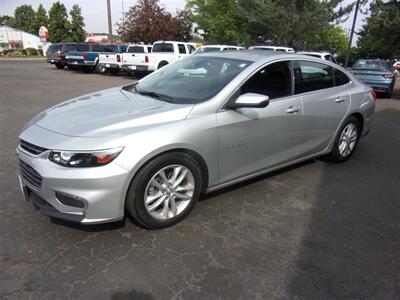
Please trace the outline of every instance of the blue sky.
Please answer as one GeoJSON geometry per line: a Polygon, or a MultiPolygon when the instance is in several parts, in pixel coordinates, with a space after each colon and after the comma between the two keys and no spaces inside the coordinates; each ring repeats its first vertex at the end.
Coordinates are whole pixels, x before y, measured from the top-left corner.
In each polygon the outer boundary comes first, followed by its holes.
{"type": "MultiPolygon", "coordinates": [[[[85,28],[87,32],[108,32],[107,25],[107,21],[106,0],[60,0],[67,8],[68,12],[71,9],[72,5],[77,4],[81,7],[83,17],[84,15],[86,27],[85,28]]],[[[47,11],[56,0],[0,0],[0,15],[12,15],[16,7],[23,4],[30,4],[35,10],[41,2],[47,11]]],[[[117,26],[114,24],[121,20],[122,14],[122,4],[124,5],[124,9],[126,12],[128,8],[137,2],[134,0],[111,0],[111,4],[113,28],[113,32],[116,33],[117,26]]],[[[173,13],[178,9],[182,9],[187,1],[183,0],[160,0],[160,3],[169,11],[173,13]]],[[[350,29],[353,15],[346,22],[342,24],[342,27],[348,31],[350,29]]],[[[357,23],[357,29],[360,29],[363,23],[364,16],[359,15],[357,23]]],[[[346,0],[345,3],[350,3],[355,0],[346,0]]]]}

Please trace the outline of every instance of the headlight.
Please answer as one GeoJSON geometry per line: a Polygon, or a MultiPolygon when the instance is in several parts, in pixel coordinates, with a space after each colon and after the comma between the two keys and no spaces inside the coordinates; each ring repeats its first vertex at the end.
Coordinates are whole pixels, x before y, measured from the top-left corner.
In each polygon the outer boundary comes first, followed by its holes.
{"type": "Polygon", "coordinates": [[[66,167],[96,167],[105,165],[109,163],[115,159],[119,155],[123,149],[123,147],[118,148],[96,151],[79,152],[71,151],[51,151],[49,155],[49,160],[59,165],[66,167]]]}

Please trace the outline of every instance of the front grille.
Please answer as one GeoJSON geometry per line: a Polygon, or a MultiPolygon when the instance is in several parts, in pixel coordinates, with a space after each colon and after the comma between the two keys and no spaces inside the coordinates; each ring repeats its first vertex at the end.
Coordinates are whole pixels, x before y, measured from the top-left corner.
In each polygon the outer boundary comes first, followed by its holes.
{"type": "Polygon", "coordinates": [[[48,149],[38,146],[34,145],[23,140],[20,140],[20,147],[26,151],[32,154],[37,155],[38,155],[48,150],[48,149]]]}
{"type": "Polygon", "coordinates": [[[40,187],[42,183],[43,178],[42,177],[39,173],[30,166],[21,160],[19,161],[20,171],[20,172],[22,176],[24,179],[25,180],[36,189],[40,189],[40,187]]]}

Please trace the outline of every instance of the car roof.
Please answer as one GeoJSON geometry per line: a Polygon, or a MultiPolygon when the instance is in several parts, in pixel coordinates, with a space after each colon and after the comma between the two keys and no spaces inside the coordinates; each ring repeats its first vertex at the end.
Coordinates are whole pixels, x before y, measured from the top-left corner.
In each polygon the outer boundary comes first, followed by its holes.
{"type": "Polygon", "coordinates": [[[331,53],[323,51],[321,52],[304,51],[303,51],[296,52],[299,54],[303,54],[318,55],[332,55],[331,53]]]}

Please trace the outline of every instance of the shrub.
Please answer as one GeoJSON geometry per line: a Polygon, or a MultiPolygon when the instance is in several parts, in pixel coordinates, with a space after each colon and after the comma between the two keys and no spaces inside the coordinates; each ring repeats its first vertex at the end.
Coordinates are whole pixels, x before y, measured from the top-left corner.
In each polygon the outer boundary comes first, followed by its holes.
{"type": "Polygon", "coordinates": [[[34,48],[27,48],[25,49],[26,51],[27,56],[37,56],[38,54],[38,50],[34,48]]]}

